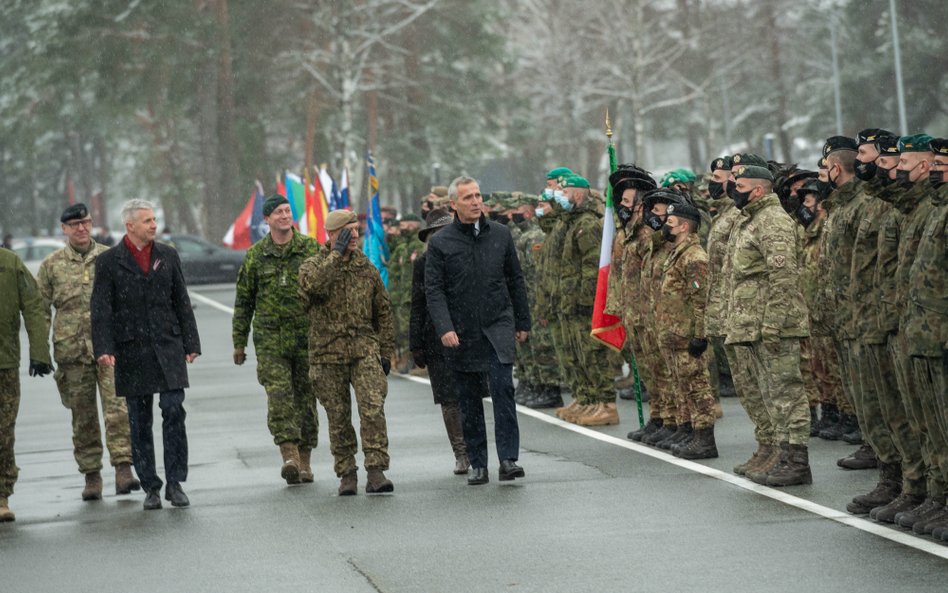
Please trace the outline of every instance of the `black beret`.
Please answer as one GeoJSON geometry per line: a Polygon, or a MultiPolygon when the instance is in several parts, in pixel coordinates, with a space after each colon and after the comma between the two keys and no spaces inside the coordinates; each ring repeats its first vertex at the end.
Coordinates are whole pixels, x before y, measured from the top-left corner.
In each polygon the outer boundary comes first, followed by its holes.
{"type": "Polygon", "coordinates": [[[669,188],[660,188],[650,191],[643,197],[643,205],[646,211],[651,209],[656,203],[675,204],[684,204],[686,200],[681,193],[669,188]]]}
{"type": "Polygon", "coordinates": [[[944,138],[933,138],[930,142],[930,150],[937,155],[948,156],[948,139],[944,138]]]}
{"type": "Polygon", "coordinates": [[[610,186],[613,186],[613,194],[616,195],[618,191],[617,187],[620,181],[631,180],[631,182],[625,185],[621,191],[630,187],[638,189],[648,190],[657,187],[657,184],[649,172],[634,164],[622,164],[618,166],[616,171],[610,174],[609,179],[610,186]]]}
{"type": "Polygon", "coordinates": [[[265,199],[262,209],[263,216],[268,216],[277,208],[283,204],[289,204],[287,198],[283,196],[274,194],[265,199]]]}
{"type": "Polygon", "coordinates": [[[817,201],[825,200],[824,185],[823,187],[817,178],[809,180],[797,190],[797,196],[801,201],[806,194],[815,194],[817,201]]]}
{"type": "Polygon", "coordinates": [[[820,157],[820,159],[818,159],[817,166],[818,169],[827,169],[828,165],[826,161],[826,157],[820,157]]]}
{"type": "Polygon", "coordinates": [[[877,149],[882,156],[897,156],[901,154],[901,150],[899,145],[900,141],[900,137],[897,135],[884,135],[877,138],[876,145],[877,149]]]}
{"type": "Polygon", "coordinates": [[[790,185],[802,179],[810,179],[818,177],[818,172],[811,171],[799,169],[789,172],[785,180],[786,185],[790,185]]]}
{"type": "Polygon", "coordinates": [[[67,207],[61,214],[60,221],[63,223],[73,220],[79,220],[84,219],[89,216],[89,211],[84,203],[77,203],[67,207]]]}
{"type": "Polygon", "coordinates": [[[856,137],[856,142],[858,146],[865,144],[875,144],[878,138],[883,135],[888,136],[894,135],[890,131],[876,128],[869,128],[859,132],[856,137]]]}
{"type": "Polygon", "coordinates": [[[766,168],[768,165],[767,161],[758,155],[751,153],[737,153],[732,158],[732,167],[739,165],[752,165],[766,168]]]}
{"type": "Polygon", "coordinates": [[[731,156],[727,155],[726,156],[720,157],[713,160],[710,165],[709,169],[712,173],[717,170],[722,169],[730,170],[733,165],[733,161],[731,156]]]}
{"type": "Polygon", "coordinates": [[[828,138],[824,144],[822,151],[823,156],[827,156],[833,152],[841,150],[847,150],[856,151],[858,146],[853,138],[846,136],[833,136],[828,138]]]}
{"type": "Polygon", "coordinates": [[[685,218],[694,221],[700,225],[701,219],[701,213],[697,208],[689,204],[681,203],[673,203],[668,206],[667,214],[670,216],[675,216],[681,218],[685,218]]]}

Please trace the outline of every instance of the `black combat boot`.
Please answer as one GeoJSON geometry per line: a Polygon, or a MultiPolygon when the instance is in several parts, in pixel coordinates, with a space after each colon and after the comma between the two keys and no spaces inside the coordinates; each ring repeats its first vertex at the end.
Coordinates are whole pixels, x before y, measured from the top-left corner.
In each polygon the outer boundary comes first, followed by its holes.
{"type": "Polygon", "coordinates": [[[563,401],[559,385],[542,385],[536,387],[536,396],[528,400],[525,405],[532,409],[536,409],[557,408],[563,406],[563,401]]]}
{"type": "Polygon", "coordinates": [[[866,494],[856,496],[846,507],[847,511],[853,514],[867,514],[874,508],[888,504],[901,493],[902,474],[900,464],[893,464],[879,463],[879,480],[875,488],[866,494]]]}
{"type": "Polygon", "coordinates": [[[812,484],[812,477],[808,459],[808,450],[806,445],[798,445],[785,442],[780,444],[781,450],[781,458],[777,465],[767,475],[766,485],[776,487],[808,484],[812,484]]]}
{"type": "Polygon", "coordinates": [[[703,429],[694,430],[694,435],[688,444],[678,449],[677,456],[683,459],[691,460],[717,458],[718,456],[714,434],[714,425],[703,429]]]}
{"type": "Polygon", "coordinates": [[[676,432],[677,428],[676,424],[664,423],[657,431],[656,431],[651,434],[644,437],[641,442],[648,445],[653,446],[657,443],[671,436],[676,432]]]}
{"type": "Polygon", "coordinates": [[[644,437],[652,434],[661,428],[663,423],[662,419],[657,417],[651,417],[645,425],[645,426],[635,431],[628,432],[627,438],[633,441],[639,442],[643,440],[644,437]]]}
{"type": "Polygon", "coordinates": [[[849,421],[850,415],[842,412],[838,413],[838,419],[836,422],[832,422],[832,418],[830,418],[828,426],[820,431],[819,438],[833,441],[840,440],[845,433],[844,426],[849,421]]]}
{"type": "Polygon", "coordinates": [[[516,404],[525,405],[530,400],[536,397],[537,393],[529,382],[525,380],[519,380],[514,392],[514,399],[516,404]]]}
{"type": "Polygon", "coordinates": [[[674,443],[679,442],[688,436],[692,429],[691,427],[691,423],[683,423],[678,425],[676,431],[667,438],[656,443],[657,447],[664,450],[669,450],[674,443]]]}
{"type": "Polygon", "coordinates": [[[682,439],[672,444],[669,450],[677,457],[682,449],[688,446],[688,445],[695,437],[697,431],[693,429],[693,425],[689,425],[690,429],[687,435],[682,439]]]}
{"type": "Polygon", "coordinates": [[[922,504],[925,499],[924,495],[919,495],[909,494],[903,492],[898,497],[888,504],[874,508],[870,512],[870,517],[875,520],[887,523],[893,523],[897,514],[905,511],[909,511],[922,504]]]}
{"type": "Polygon", "coordinates": [[[878,459],[873,449],[868,444],[864,444],[848,457],[837,459],[837,465],[842,468],[855,470],[872,469],[878,467],[878,459]]]}
{"type": "Polygon", "coordinates": [[[911,529],[920,535],[924,534],[924,525],[933,517],[940,514],[944,508],[944,498],[935,498],[929,497],[920,505],[912,510],[899,513],[895,518],[895,523],[904,528],[911,529]]]}
{"type": "Polygon", "coordinates": [[[822,430],[829,428],[833,424],[839,422],[839,414],[838,409],[835,404],[821,403],[820,406],[820,416],[815,426],[815,428],[811,423],[811,435],[814,431],[816,432],[815,436],[819,437],[822,430]]]}
{"type": "Polygon", "coordinates": [[[844,442],[855,445],[859,445],[863,444],[863,437],[856,416],[846,414],[846,421],[841,423],[842,429],[844,433],[841,438],[844,442]]]}

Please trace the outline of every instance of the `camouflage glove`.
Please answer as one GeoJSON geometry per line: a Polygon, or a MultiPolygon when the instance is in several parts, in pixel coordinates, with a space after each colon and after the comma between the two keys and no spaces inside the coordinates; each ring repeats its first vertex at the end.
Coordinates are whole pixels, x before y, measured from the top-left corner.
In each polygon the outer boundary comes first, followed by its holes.
{"type": "Polygon", "coordinates": [[[42,377],[48,375],[54,370],[51,364],[37,361],[31,359],[29,367],[29,375],[35,377],[42,377]]]}
{"type": "Polygon", "coordinates": [[[390,372],[391,368],[391,361],[386,358],[380,358],[381,367],[385,375],[388,376],[390,372]]]}
{"type": "Polygon", "coordinates": [[[423,350],[416,350],[412,351],[412,355],[415,365],[419,368],[423,369],[427,366],[426,362],[426,358],[425,354],[423,350]]]}
{"type": "Polygon", "coordinates": [[[347,228],[343,228],[340,232],[335,241],[332,250],[340,255],[344,255],[348,248],[348,244],[352,237],[352,231],[347,228]]]}
{"type": "Polygon", "coordinates": [[[706,350],[709,342],[705,339],[693,338],[689,340],[688,351],[691,356],[695,358],[700,358],[706,350]]]}

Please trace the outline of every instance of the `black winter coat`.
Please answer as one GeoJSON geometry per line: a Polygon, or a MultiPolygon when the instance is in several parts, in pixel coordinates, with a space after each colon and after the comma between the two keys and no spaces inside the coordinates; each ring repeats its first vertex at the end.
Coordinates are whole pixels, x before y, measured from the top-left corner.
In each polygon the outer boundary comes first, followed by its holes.
{"type": "Polygon", "coordinates": [[[515,331],[530,331],[531,322],[525,286],[513,239],[507,226],[489,221],[482,215],[479,223],[480,233],[475,237],[473,224],[462,224],[458,219],[429,238],[425,271],[427,305],[438,338],[453,330],[459,335],[460,347],[443,349],[449,365],[453,370],[468,372],[485,372],[489,370],[490,346],[494,349],[501,363],[513,365],[516,345],[515,331]]]}
{"type": "Polygon", "coordinates": [[[172,247],[156,242],[152,245],[150,271],[146,277],[123,242],[98,255],[91,305],[92,337],[95,357],[110,354],[116,357],[115,376],[116,394],[123,397],[146,395],[189,387],[185,356],[190,353],[200,353],[201,349],[196,323],[182,273],[178,254],[172,247]]]}

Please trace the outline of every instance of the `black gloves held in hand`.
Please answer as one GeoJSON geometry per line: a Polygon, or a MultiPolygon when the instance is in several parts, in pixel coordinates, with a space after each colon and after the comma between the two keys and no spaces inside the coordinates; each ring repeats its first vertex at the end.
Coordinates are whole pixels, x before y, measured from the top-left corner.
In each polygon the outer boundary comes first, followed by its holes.
{"type": "Polygon", "coordinates": [[[689,340],[688,351],[691,356],[695,358],[699,358],[703,354],[707,348],[709,342],[705,339],[693,338],[689,340]]]}
{"type": "Polygon", "coordinates": [[[54,370],[51,364],[37,361],[31,359],[29,367],[29,375],[41,377],[48,375],[54,370]]]}
{"type": "Polygon", "coordinates": [[[343,228],[337,236],[333,245],[332,250],[340,255],[344,255],[348,248],[348,244],[352,238],[352,231],[348,228],[343,228]]]}
{"type": "Polygon", "coordinates": [[[381,358],[380,361],[382,369],[385,375],[388,376],[391,369],[391,361],[386,358],[381,358]]]}
{"type": "Polygon", "coordinates": [[[422,369],[426,368],[426,358],[425,354],[423,350],[416,350],[412,352],[412,356],[415,366],[422,369]]]}

